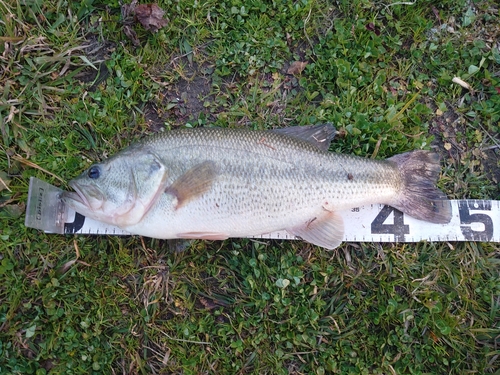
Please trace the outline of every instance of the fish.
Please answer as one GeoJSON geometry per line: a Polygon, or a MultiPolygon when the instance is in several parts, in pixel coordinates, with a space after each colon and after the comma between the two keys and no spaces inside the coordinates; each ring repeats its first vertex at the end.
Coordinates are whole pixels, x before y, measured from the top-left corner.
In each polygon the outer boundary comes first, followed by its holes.
{"type": "Polygon", "coordinates": [[[149,136],[99,163],[94,164],[68,184],[74,191],[64,191],[62,198],[67,205],[84,216],[122,228],[132,234],[161,239],[189,239],[222,240],[235,237],[250,237],[283,230],[305,241],[327,249],[334,249],[343,242],[344,224],[340,211],[370,204],[383,204],[391,206],[410,216],[432,223],[445,224],[451,220],[451,205],[445,194],[435,186],[440,174],[440,159],[437,153],[425,150],[416,150],[396,155],[384,160],[379,160],[328,151],[336,131],[331,123],[269,130],[255,130],[211,127],[178,129],[149,136]]]}

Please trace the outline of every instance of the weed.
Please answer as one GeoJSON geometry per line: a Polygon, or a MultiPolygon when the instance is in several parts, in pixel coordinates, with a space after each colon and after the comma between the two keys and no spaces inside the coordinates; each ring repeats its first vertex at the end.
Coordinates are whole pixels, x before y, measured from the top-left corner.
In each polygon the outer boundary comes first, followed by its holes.
{"type": "Polygon", "coordinates": [[[106,157],[148,133],[183,126],[247,127],[261,129],[332,121],[340,132],[330,150],[382,158],[413,149],[434,147],[442,155],[443,171],[440,185],[450,198],[499,199],[500,64],[498,6],[494,1],[427,1],[384,3],[368,1],[265,1],[255,0],[159,1],[170,22],[156,34],[132,24],[140,45],[136,47],[126,35],[119,1],[22,2],[0,0],[0,374],[228,373],[453,374],[498,372],[499,300],[498,243],[345,244],[331,253],[302,242],[258,241],[237,238],[221,242],[195,241],[186,245],[136,237],[69,237],[46,234],[24,227],[22,216],[31,175],[61,186],[93,162],[106,157]],[[451,82],[458,76],[472,87],[470,91],[451,82]],[[288,69],[296,62],[302,63],[299,70],[288,69]],[[171,250],[186,246],[184,253],[171,250]]]}

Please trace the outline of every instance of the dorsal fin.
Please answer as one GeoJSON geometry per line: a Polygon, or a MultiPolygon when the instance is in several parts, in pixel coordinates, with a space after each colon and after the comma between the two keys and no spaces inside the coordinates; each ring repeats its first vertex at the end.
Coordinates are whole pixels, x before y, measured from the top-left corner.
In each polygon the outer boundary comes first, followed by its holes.
{"type": "Polygon", "coordinates": [[[302,126],[297,126],[270,130],[273,132],[304,140],[316,146],[320,149],[326,151],[328,150],[331,142],[337,133],[335,128],[330,122],[325,124],[302,126]]]}

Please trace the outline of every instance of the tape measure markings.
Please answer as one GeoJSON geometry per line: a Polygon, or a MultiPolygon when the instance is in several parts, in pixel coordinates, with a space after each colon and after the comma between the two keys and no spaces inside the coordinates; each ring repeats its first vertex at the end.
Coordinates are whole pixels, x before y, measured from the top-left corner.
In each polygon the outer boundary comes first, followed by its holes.
{"type": "MultiPolygon", "coordinates": [[[[345,230],[344,241],[353,242],[416,242],[424,240],[431,241],[467,241],[500,242],[500,201],[472,199],[474,200],[451,200],[452,210],[452,218],[449,224],[435,224],[418,220],[404,214],[391,206],[375,204],[350,209],[338,213],[343,217],[345,230]]],[[[113,235],[131,235],[127,231],[93,220],[75,212],[64,204],[60,197],[62,190],[41,180],[32,177],[30,181],[25,226],[35,228],[49,233],[68,234],[113,235]]],[[[283,239],[288,240],[297,238],[284,230],[252,237],[262,239],[283,239]]]]}

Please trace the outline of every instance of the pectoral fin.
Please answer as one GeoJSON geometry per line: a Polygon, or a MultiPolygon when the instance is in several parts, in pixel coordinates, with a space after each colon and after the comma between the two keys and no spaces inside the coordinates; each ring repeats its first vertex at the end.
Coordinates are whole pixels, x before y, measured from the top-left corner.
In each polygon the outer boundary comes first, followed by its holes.
{"type": "Polygon", "coordinates": [[[287,230],[290,233],[301,238],[306,241],[311,243],[331,250],[339,246],[343,240],[344,234],[344,227],[343,218],[335,212],[325,211],[319,215],[298,226],[287,230]]]}
{"type": "Polygon", "coordinates": [[[211,161],[205,161],[191,168],[178,178],[173,184],[166,188],[165,193],[174,195],[177,199],[176,209],[181,207],[191,200],[197,198],[210,189],[217,176],[215,163],[211,161]]]}

